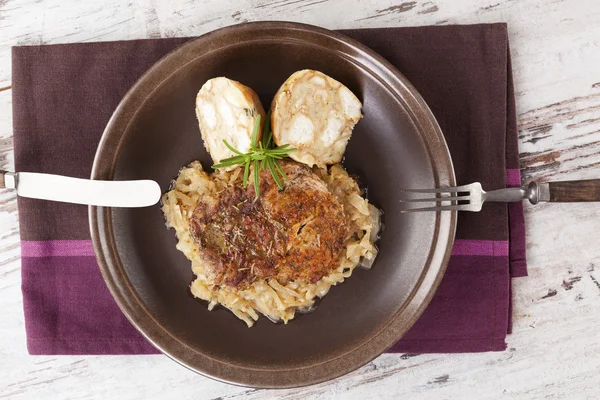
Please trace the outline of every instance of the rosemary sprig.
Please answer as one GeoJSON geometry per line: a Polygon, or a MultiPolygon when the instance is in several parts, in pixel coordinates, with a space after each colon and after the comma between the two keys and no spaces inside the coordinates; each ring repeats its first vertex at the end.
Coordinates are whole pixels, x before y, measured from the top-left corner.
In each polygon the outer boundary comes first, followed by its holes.
{"type": "Polygon", "coordinates": [[[213,169],[223,168],[238,165],[244,165],[243,183],[243,187],[246,188],[248,184],[251,163],[254,169],[253,180],[256,196],[260,197],[260,171],[268,169],[271,173],[275,182],[279,189],[283,189],[283,180],[287,179],[287,176],[277,161],[288,156],[290,152],[297,151],[287,144],[282,146],[274,147],[274,143],[272,139],[272,132],[270,124],[270,117],[271,111],[268,111],[264,125],[262,138],[258,142],[258,133],[260,129],[261,116],[258,114],[255,120],[251,142],[251,150],[247,153],[242,153],[229,144],[225,139],[223,141],[226,147],[237,155],[221,160],[219,163],[212,166],[213,169]]]}

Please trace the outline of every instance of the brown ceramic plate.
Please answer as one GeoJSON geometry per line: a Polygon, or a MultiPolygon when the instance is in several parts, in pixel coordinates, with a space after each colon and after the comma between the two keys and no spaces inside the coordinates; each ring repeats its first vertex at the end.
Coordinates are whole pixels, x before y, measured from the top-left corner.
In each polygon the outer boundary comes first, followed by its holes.
{"type": "Polygon", "coordinates": [[[299,23],[263,22],[238,25],[214,31],[186,44],[156,63],[128,92],[110,120],[97,151],[92,179],[155,179],[165,192],[181,167],[198,158],[206,168],[212,163],[203,146],[194,111],[195,94],[207,79],[224,75],[252,87],[267,105],[278,88],[293,71],[308,68],[319,70],[346,84],[364,103],[364,118],[358,124],[347,148],[344,165],[367,185],[370,201],[385,211],[385,229],[379,243],[380,252],[371,271],[356,270],[352,277],[329,292],[315,312],[298,317],[286,325],[277,325],[262,317],[251,329],[226,310],[208,311],[205,304],[192,298],[187,289],[193,277],[189,261],[176,249],[174,231],[166,229],[159,206],[140,209],[89,208],[91,232],[102,274],[117,303],[128,318],[158,349],[188,368],[221,381],[259,387],[290,387],[315,383],[341,376],[372,360],[401,338],[423,312],[442,278],[453,245],[456,213],[401,214],[400,188],[450,186],[455,184],[452,162],[439,126],[421,96],[393,66],[368,48],[340,34],[299,23]]]}

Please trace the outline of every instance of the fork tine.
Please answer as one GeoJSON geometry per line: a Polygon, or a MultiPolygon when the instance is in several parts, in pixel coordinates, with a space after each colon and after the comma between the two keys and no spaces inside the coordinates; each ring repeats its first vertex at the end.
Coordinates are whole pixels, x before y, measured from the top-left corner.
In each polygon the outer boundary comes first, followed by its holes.
{"type": "Polygon", "coordinates": [[[410,209],[402,210],[399,212],[403,213],[414,212],[437,211],[469,211],[471,210],[469,205],[448,205],[450,206],[445,206],[429,207],[410,209]]]}
{"type": "Polygon", "coordinates": [[[468,194],[467,196],[463,196],[443,197],[430,198],[408,199],[404,199],[398,200],[402,203],[415,202],[431,202],[436,201],[434,202],[448,201],[469,200],[471,198],[468,194]]]}
{"type": "Polygon", "coordinates": [[[445,193],[464,192],[469,191],[473,188],[471,185],[462,185],[464,186],[450,187],[446,188],[424,189],[401,189],[400,192],[421,193],[445,193]]]}

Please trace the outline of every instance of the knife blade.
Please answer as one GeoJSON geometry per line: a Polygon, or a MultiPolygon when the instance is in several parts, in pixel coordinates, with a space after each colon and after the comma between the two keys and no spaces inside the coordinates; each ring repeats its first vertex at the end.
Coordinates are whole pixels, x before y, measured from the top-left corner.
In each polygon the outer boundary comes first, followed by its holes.
{"type": "Polygon", "coordinates": [[[111,181],[92,180],[42,173],[20,172],[16,173],[0,171],[0,188],[16,189],[18,195],[24,197],[86,205],[110,207],[147,207],[155,204],[161,199],[161,189],[157,182],[150,180],[111,181]]]}

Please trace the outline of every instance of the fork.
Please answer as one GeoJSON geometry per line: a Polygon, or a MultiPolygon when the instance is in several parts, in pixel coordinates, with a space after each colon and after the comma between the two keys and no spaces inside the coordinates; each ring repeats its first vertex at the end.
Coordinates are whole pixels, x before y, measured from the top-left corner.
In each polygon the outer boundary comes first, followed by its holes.
{"type": "Polygon", "coordinates": [[[483,190],[481,183],[477,182],[461,186],[431,189],[402,189],[401,192],[410,193],[432,194],[436,197],[405,199],[399,201],[403,203],[426,202],[435,202],[436,206],[405,209],[400,212],[445,211],[464,211],[479,212],[486,201],[495,202],[516,202],[527,199],[532,205],[541,202],[600,202],[600,178],[591,180],[562,181],[542,183],[532,182],[526,187],[500,189],[487,192],[483,190]]]}

